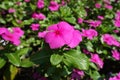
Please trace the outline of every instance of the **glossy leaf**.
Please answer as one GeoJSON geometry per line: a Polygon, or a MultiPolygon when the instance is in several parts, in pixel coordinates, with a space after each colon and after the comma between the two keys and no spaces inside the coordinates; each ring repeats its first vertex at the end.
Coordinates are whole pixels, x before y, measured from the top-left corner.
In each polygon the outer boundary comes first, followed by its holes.
{"type": "Polygon", "coordinates": [[[6,56],[7,56],[9,61],[14,65],[19,67],[20,65],[20,61],[21,63],[20,58],[17,54],[13,53],[9,53],[11,54],[6,54],[6,56]]]}
{"type": "Polygon", "coordinates": [[[80,51],[74,50],[70,50],[72,51],[68,51],[67,53],[64,53],[64,57],[63,61],[67,66],[77,68],[81,70],[87,70],[89,66],[89,62],[88,59],[85,54],[81,53],[78,52],[80,51]]]}

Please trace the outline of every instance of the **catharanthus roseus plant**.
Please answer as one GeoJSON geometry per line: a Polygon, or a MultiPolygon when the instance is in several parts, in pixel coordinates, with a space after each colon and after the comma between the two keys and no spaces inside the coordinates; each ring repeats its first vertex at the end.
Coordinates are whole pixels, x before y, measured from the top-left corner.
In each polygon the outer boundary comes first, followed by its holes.
{"type": "Polygon", "coordinates": [[[4,0],[0,2],[0,80],[40,80],[120,80],[120,22],[120,0],[4,0]]]}

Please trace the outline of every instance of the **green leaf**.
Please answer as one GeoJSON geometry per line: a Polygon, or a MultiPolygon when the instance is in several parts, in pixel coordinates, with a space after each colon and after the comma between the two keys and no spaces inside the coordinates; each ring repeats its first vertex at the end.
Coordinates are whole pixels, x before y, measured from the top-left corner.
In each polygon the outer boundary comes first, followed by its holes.
{"type": "Polygon", "coordinates": [[[52,56],[51,54],[50,61],[52,65],[58,65],[62,60],[63,58],[64,57],[58,54],[53,54],[52,56]]]}
{"type": "Polygon", "coordinates": [[[30,61],[31,61],[35,64],[44,64],[48,62],[49,62],[50,56],[50,55],[49,51],[46,50],[42,50],[36,53],[30,57],[30,61]]]}
{"type": "Polygon", "coordinates": [[[86,45],[88,51],[94,52],[93,46],[91,42],[89,40],[88,42],[84,44],[86,45]]]}
{"type": "Polygon", "coordinates": [[[93,80],[97,80],[101,77],[99,73],[96,71],[95,71],[90,74],[90,75],[93,80]]]}
{"type": "Polygon", "coordinates": [[[4,59],[0,58],[0,69],[5,65],[6,61],[4,59]]]}
{"type": "Polygon", "coordinates": [[[64,53],[64,57],[63,61],[67,66],[77,68],[81,70],[87,70],[89,66],[89,61],[86,55],[79,52],[80,51],[75,50],[71,50],[66,53],[64,53]]]}
{"type": "Polygon", "coordinates": [[[23,21],[24,25],[29,25],[35,20],[31,18],[32,19],[26,20],[23,21]]]}
{"type": "Polygon", "coordinates": [[[11,54],[6,54],[6,55],[11,63],[14,65],[19,67],[20,66],[20,62],[21,62],[20,58],[17,54],[13,53],[9,53],[11,54]]]}
{"type": "Polygon", "coordinates": [[[6,21],[2,18],[0,16],[0,23],[5,24],[6,24],[6,21]]]}
{"type": "Polygon", "coordinates": [[[20,56],[27,54],[29,50],[29,48],[23,48],[15,52],[19,55],[20,56]]]}
{"type": "Polygon", "coordinates": [[[71,16],[71,9],[69,7],[65,6],[61,7],[60,6],[60,11],[61,15],[63,18],[66,17],[71,16]]]}
{"type": "Polygon", "coordinates": [[[93,63],[91,62],[89,63],[90,65],[93,69],[98,70],[98,67],[93,63]]]}
{"type": "Polygon", "coordinates": [[[66,21],[70,23],[75,24],[76,23],[76,19],[74,17],[70,17],[68,18],[64,18],[65,20],[66,21]]]}
{"type": "Polygon", "coordinates": [[[14,77],[15,79],[17,72],[18,74],[18,68],[12,65],[8,65],[3,74],[3,80],[14,80],[14,77]]]}
{"type": "Polygon", "coordinates": [[[32,67],[34,65],[33,62],[32,62],[28,59],[24,59],[26,60],[21,61],[21,67],[32,67]]]}

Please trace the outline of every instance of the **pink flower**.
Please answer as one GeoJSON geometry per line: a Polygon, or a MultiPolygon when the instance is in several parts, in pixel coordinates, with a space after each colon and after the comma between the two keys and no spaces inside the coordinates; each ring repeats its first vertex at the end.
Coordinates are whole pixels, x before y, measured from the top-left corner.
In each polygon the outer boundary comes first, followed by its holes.
{"type": "Polygon", "coordinates": [[[97,31],[93,29],[89,29],[87,30],[82,29],[82,36],[86,37],[91,40],[98,35],[97,31]]]}
{"type": "Polygon", "coordinates": [[[119,9],[116,13],[115,17],[114,24],[116,27],[120,27],[120,12],[119,9]]]}
{"type": "Polygon", "coordinates": [[[15,11],[15,9],[11,8],[9,8],[8,12],[10,13],[14,13],[15,11]]]}
{"type": "Polygon", "coordinates": [[[96,17],[99,18],[97,19],[104,20],[104,17],[99,15],[99,16],[96,17]]]}
{"type": "Polygon", "coordinates": [[[119,30],[114,30],[113,32],[115,33],[119,33],[119,30]]]}
{"type": "Polygon", "coordinates": [[[20,43],[19,37],[16,35],[8,31],[6,31],[5,34],[2,35],[2,37],[4,40],[12,42],[14,45],[18,46],[20,43]]]}
{"type": "Polygon", "coordinates": [[[59,8],[59,4],[57,2],[53,1],[51,1],[49,7],[50,11],[57,11],[59,8]]]}
{"type": "Polygon", "coordinates": [[[108,80],[120,80],[120,71],[116,76],[108,78],[110,79],[108,80]]]}
{"type": "Polygon", "coordinates": [[[120,27],[120,20],[114,20],[114,24],[116,27],[120,27]]]}
{"type": "Polygon", "coordinates": [[[117,51],[117,50],[113,50],[111,51],[112,53],[113,58],[117,59],[115,60],[120,60],[120,52],[117,51]]]}
{"type": "Polygon", "coordinates": [[[0,35],[4,34],[7,30],[5,27],[1,27],[0,30],[0,35]]]}
{"type": "Polygon", "coordinates": [[[2,34],[2,38],[7,41],[9,41],[15,45],[16,46],[20,45],[20,37],[23,36],[24,32],[25,31],[23,31],[18,27],[14,27],[16,28],[12,28],[12,32],[11,32],[6,28],[4,29],[4,33],[2,34]]]}
{"type": "Polygon", "coordinates": [[[44,20],[46,18],[44,14],[40,13],[39,14],[35,13],[33,13],[32,18],[40,20],[44,20]]]}
{"type": "Polygon", "coordinates": [[[21,28],[17,27],[13,28],[11,29],[13,29],[13,33],[18,36],[21,37],[23,36],[24,32],[21,28]]]}
{"type": "Polygon", "coordinates": [[[98,64],[96,65],[100,68],[103,68],[103,64],[104,64],[102,60],[99,56],[98,54],[91,54],[91,58],[90,61],[96,64],[98,64]]]}
{"type": "Polygon", "coordinates": [[[109,45],[120,46],[120,44],[112,35],[108,34],[104,34],[103,36],[102,34],[102,38],[105,43],[109,45]]]}
{"type": "Polygon", "coordinates": [[[26,2],[30,2],[30,0],[23,0],[26,2]]]}
{"type": "Polygon", "coordinates": [[[101,8],[101,4],[97,3],[95,5],[96,8],[101,8]]]}
{"type": "Polygon", "coordinates": [[[75,79],[80,80],[82,79],[80,78],[84,76],[84,72],[82,70],[74,69],[73,70],[73,71],[71,75],[71,80],[77,80],[75,79]]]}
{"type": "Polygon", "coordinates": [[[90,53],[87,49],[83,49],[83,53],[87,54],[91,54],[90,53]]]}
{"type": "Polygon", "coordinates": [[[66,3],[64,0],[62,0],[60,6],[64,6],[66,3]]]}
{"type": "Polygon", "coordinates": [[[104,8],[105,6],[105,8],[110,10],[113,9],[112,5],[108,4],[105,4],[104,8]]]}
{"type": "Polygon", "coordinates": [[[54,24],[50,26],[47,28],[47,32],[42,33],[38,33],[38,37],[40,37],[41,38],[42,36],[49,45],[51,49],[54,49],[62,47],[62,46],[67,45],[72,48],[76,47],[82,40],[81,34],[78,30],[74,30],[74,28],[66,22],[62,21],[63,22],[60,22],[56,24],[54,24]]]}
{"type": "Polygon", "coordinates": [[[118,10],[115,15],[115,20],[120,20],[120,11],[118,10]]]}
{"type": "Polygon", "coordinates": [[[71,48],[72,48],[76,47],[82,40],[82,37],[80,32],[78,30],[74,30],[73,34],[73,38],[69,44],[67,45],[71,48]]]}
{"type": "Polygon", "coordinates": [[[102,0],[105,2],[103,3],[110,4],[111,4],[110,1],[111,0],[102,0]]]}
{"type": "Polygon", "coordinates": [[[40,9],[44,8],[44,0],[38,0],[37,5],[38,8],[40,9]]]}
{"type": "Polygon", "coordinates": [[[79,24],[83,23],[83,19],[82,18],[78,18],[78,22],[79,24]]]}
{"type": "Polygon", "coordinates": [[[30,26],[33,31],[35,31],[39,30],[40,25],[38,24],[31,24],[31,26],[30,26]]]}
{"type": "Polygon", "coordinates": [[[39,32],[38,35],[39,38],[44,38],[47,33],[47,31],[42,31],[44,32],[39,32]]]}
{"type": "Polygon", "coordinates": [[[94,27],[95,28],[101,25],[102,22],[100,20],[92,21],[94,20],[88,22],[90,26],[94,27]]]}

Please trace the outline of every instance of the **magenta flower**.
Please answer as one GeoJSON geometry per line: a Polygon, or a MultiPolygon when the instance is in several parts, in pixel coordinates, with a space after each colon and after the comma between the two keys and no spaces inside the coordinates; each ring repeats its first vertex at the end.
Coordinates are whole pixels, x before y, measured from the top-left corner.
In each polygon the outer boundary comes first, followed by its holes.
{"type": "Polygon", "coordinates": [[[76,47],[82,40],[82,37],[80,32],[78,30],[74,30],[73,34],[73,38],[69,44],[67,45],[71,48],[72,48],[76,47]]]}
{"type": "Polygon", "coordinates": [[[59,8],[59,4],[57,2],[53,1],[51,1],[49,7],[50,11],[57,11],[59,8]]]}
{"type": "Polygon", "coordinates": [[[78,22],[79,24],[83,23],[83,19],[82,18],[78,18],[78,22]]]}
{"type": "Polygon", "coordinates": [[[120,20],[114,20],[114,24],[116,27],[120,27],[120,20]]]}
{"type": "Polygon", "coordinates": [[[120,12],[119,9],[116,13],[115,17],[114,24],[116,27],[120,27],[120,12]]]}
{"type": "Polygon", "coordinates": [[[46,42],[49,43],[51,49],[59,48],[65,45],[65,44],[69,44],[73,36],[73,32],[74,30],[72,26],[65,22],[60,22],[60,23],[49,26],[47,30],[50,32],[46,34],[45,39],[46,42]]]}
{"type": "Polygon", "coordinates": [[[1,27],[0,30],[0,35],[4,34],[7,30],[5,27],[1,27]]]}
{"type": "Polygon", "coordinates": [[[4,40],[12,42],[14,45],[18,46],[20,43],[19,37],[16,35],[8,31],[6,31],[5,34],[2,35],[2,37],[4,40]]]}
{"type": "Polygon", "coordinates": [[[47,31],[42,31],[44,32],[39,32],[38,35],[39,38],[44,38],[47,33],[47,31]]]}
{"type": "Polygon", "coordinates": [[[120,11],[118,10],[115,15],[115,20],[120,20],[120,11]]]}
{"type": "Polygon", "coordinates": [[[117,60],[120,60],[120,52],[117,51],[117,50],[113,50],[111,51],[112,53],[112,57],[117,60]]]}
{"type": "Polygon", "coordinates": [[[62,0],[60,6],[64,6],[66,3],[64,0],[62,0]]]}
{"type": "Polygon", "coordinates": [[[96,3],[95,6],[97,8],[101,8],[101,4],[100,3],[96,3]]]}
{"type": "Polygon", "coordinates": [[[18,36],[21,37],[23,36],[24,32],[21,28],[17,27],[13,28],[11,29],[13,29],[13,33],[18,36]]]}
{"type": "Polygon", "coordinates": [[[30,2],[30,0],[23,0],[26,2],[30,2]]]}
{"type": "Polygon", "coordinates": [[[91,40],[98,35],[97,31],[93,29],[87,29],[89,30],[82,29],[82,36],[86,37],[91,40]]]}
{"type": "Polygon", "coordinates": [[[92,53],[87,50],[87,49],[83,49],[83,53],[88,54],[92,53]]]}
{"type": "MultiPolygon", "coordinates": [[[[3,31],[1,35],[4,40],[9,41],[15,45],[16,46],[20,45],[20,37],[22,37],[24,33],[25,32],[18,27],[14,27],[16,28],[12,28],[12,32],[11,32],[6,28],[2,28],[3,31]]],[[[0,29],[1,29],[1,28],[0,27],[0,29]]]]}
{"type": "Polygon", "coordinates": [[[30,26],[33,31],[35,31],[39,30],[40,25],[38,24],[34,24],[36,23],[32,24],[30,25],[32,26],[30,26]]]}
{"type": "Polygon", "coordinates": [[[12,8],[9,8],[8,12],[10,13],[14,13],[16,10],[12,8]]]}
{"type": "Polygon", "coordinates": [[[38,8],[40,9],[44,8],[44,0],[38,0],[37,5],[38,8]]]}
{"type": "Polygon", "coordinates": [[[40,13],[39,14],[35,13],[33,13],[32,18],[39,20],[44,20],[46,18],[44,14],[40,13]]]}
{"type": "Polygon", "coordinates": [[[44,32],[42,32],[38,33],[38,37],[42,38],[42,36],[49,45],[51,49],[54,49],[59,48],[65,45],[67,45],[71,48],[73,48],[77,46],[82,40],[81,34],[78,30],[74,30],[74,28],[66,22],[62,21],[63,22],[60,22],[56,24],[54,24],[48,27],[48,29],[44,32]]]}
{"type": "Polygon", "coordinates": [[[120,80],[120,71],[116,76],[108,78],[110,79],[108,80],[120,80]]]}
{"type": "Polygon", "coordinates": [[[103,68],[103,64],[104,64],[102,60],[99,56],[98,54],[91,54],[91,58],[90,61],[96,64],[98,64],[96,65],[100,68],[103,68]]]}
{"type": "Polygon", "coordinates": [[[104,20],[104,17],[99,15],[99,16],[96,17],[99,18],[97,19],[104,20]]]}
{"type": "Polygon", "coordinates": [[[103,0],[103,2],[107,4],[111,4],[110,0],[103,0]]]}
{"type": "Polygon", "coordinates": [[[104,8],[105,6],[105,8],[110,10],[113,9],[112,5],[108,4],[105,4],[104,8]]]}
{"type": "Polygon", "coordinates": [[[104,34],[103,36],[102,34],[102,39],[105,43],[109,45],[120,46],[120,44],[112,35],[108,34],[104,34]]]}
{"type": "Polygon", "coordinates": [[[119,33],[119,30],[115,29],[117,30],[113,30],[114,33],[119,33]]]}
{"type": "Polygon", "coordinates": [[[90,26],[94,27],[95,28],[101,25],[102,22],[100,20],[92,21],[94,20],[88,22],[90,26]]]}
{"type": "Polygon", "coordinates": [[[84,72],[82,70],[74,69],[73,70],[73,71],[71,75],[71,80],[77,80],[75,79],[80,80],[82,80],[80,79],[84,76],[84,72]]]}

